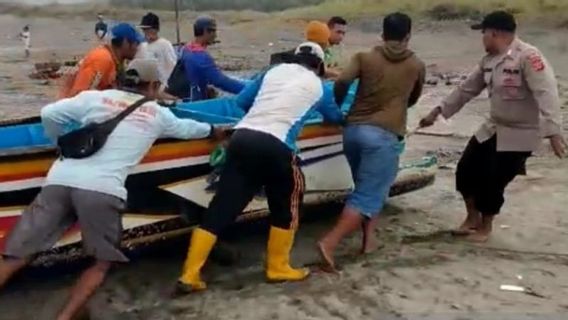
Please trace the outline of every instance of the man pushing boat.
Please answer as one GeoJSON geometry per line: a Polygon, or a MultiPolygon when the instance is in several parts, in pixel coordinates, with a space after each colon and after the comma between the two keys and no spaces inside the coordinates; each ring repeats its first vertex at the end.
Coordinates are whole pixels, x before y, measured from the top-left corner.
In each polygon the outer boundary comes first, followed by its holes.
{"type": "MultiPolygon", "coordinates": [[[[0,263],[0,288],[15,274],[30,262],[34,255],[51,248],[64,233],[76,222],[80,224],[85,254],[95,257],[96,262],[84,272],[71,292],[69,300],[58,316],[58,320],[72,319],[82,308],[98,287],[102,284],[112,263],[129,261],[120,250],[122,227],[120,212],[124,209],[127,191],[124,185],[130,169],[137,165],[158,138],[199,139],[221,132],[209,124],[187,119],[179,119],[169,110],[152,101],[160,90],[160,77],[156,60],[133,60],[125,74],[123,90],[85,91],[73,98],[64,99],[43,108],[41,114],[43,124],[48,136],[61,143],[63,130],[68,124],[76,122],[86,128],[90,125],[120,118],[99,150],[87,157],[64,157],[55,161],[49,172],[44,186],[31,205],[25,209],[20,219],[8,237],[0,263]]],[[[62,147],[62,156],[66,154],[62,147]]]]}
{"type": "Polygon", "coordinates": [[[335,98],[340,104],[344,100],[353,81],[360,79],[354,104],[349,112],[343,134],[344,152],[350,167],[355,187],[347,199],[346,204],[335,226],[319,241],[318,246],[326,271],[336,271],[334,251],[343,239],[359,229],[363,230],[363,241],[361,253],[371,252],[374,246],[374,233],[378,217],[384,206],[392,185],[395,181],[399,166],[400,141],[404,139],[406,132],[408,108],[416,104],[422,92],[426,71],[424,64],[409,47],[412,29],[412,19],[404,13],[391,13],[383,19],[382,45],[374,47],[371,51],[357,53],[347,68],[343,70],[334,87],[335,98]]]}
{"type": "Polygon", "coordinates": [[[211,202],[200,227],[194,230],[182,274],[177,287],[180,294],[207,289],[200,276],[200,272],[217,240],[217,236],[243,211],[261,187],[265,187],[270,213],[270,230],[267,249],[266,278],[270,281],[301,281],[309,275],[308,270],[292,268],[289,263],[289,257],[295,234],[299,224],[299,211],[304,191],[304,177],[299,165],[299,160],[296,154],[296,140],[305,122],[314,111],[322,112],[324,118],[332,122],[343,122],[343,116],[328,89],[324,86],[321,78],[325,72],[323,49],[316,43],[307,42],[299,46],[295,52],[295,63],[285,63],[274,67],[263,74],[245,88],[236,98],[237,105],[248,112],[237,125],[228,146],[226,163],[221,174],[217,192],[211,202]]]}

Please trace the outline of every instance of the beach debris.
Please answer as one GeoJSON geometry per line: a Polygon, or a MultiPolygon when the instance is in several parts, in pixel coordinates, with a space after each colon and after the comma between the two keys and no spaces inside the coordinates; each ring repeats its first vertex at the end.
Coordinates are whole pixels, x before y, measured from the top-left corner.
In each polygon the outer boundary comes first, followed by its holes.
{"type": "Polygon", "coordinates": [[[431,151],[427,152],[427,155],[432,155],[437,157],[439,163],[445,164],[450,163],[457,162],[461,157],[462,151],[460,150],[452,150],[444,148],[440,148],[440,149],[433,151],[431,151]]]}
{"type": "Polygon", "coordinates": [[[428,136],[445,137],[449,137],[454,136],[454,132],[444,132],[434,131],[424,130],[420,130],[414,133],[418,135],[428,136]]]}
{"type": "Polygon", "coordinates": [[[79,60],[75,58],[76,59],[62,62],[50,62],[36,63],[34,66],[35,70],[29,74],[29,78],[36,80],[40,80],[57,79],[61,77],[64,73],[63,71],[67,70],[70,68],[75,68],[79,60]]]}
{"type": "Polygon", "coordinates": [[[439,79],[434,78],[430,78],[428,79],[427,79],[425,83],[428,85],[435,86],[437,86],[439,82],[439,79]]]}
{"type": "Polygon", "coordinates": [[[409,298],[408,295],[405,294],[401,292],[399,292],[398,295],[401,299],[407,299],[409,298]]]}
{"type": "Polygon", "coordinates": [[[513,285],[501,285],[500,288],[501,291],[516,292],[523,293],[532,296],[540,298],[546,299],[547,297],[537,292],[531,288],[513,285]]]}
{"type": "Polygon", "coordinates": [[[512,228],[511,227],[511,226],[503,224],[504,225],[500,225],[500,228],[504,230],[512,228]]]}
{"type": "Polygon", "coordinates": [[[455,163],[446,163],[448,164],[441,165],[440,164],[439,169],[446,170],[453,170],[453,171],[457,169],[457,164],[455,163]]]}
{"type": "Polygon", "coordinates": [[[513,285],[501,285],[500,288],[501,291],[518,292],[522,292],[522,293],[526,292],[526,289],[524,287],[513,285]]]}
{"type": "Polygon", "coordinates": [[[541,294],[530,288],[529,288],[524,292],[528,295],[543,299],[547,299],[547,297],[546,296],[541,294]]]}
{"type": "Polygon", "coordinates": [[[523,276],[522,275],[518,275],[516,276],[518,280],[523,280],[523,276]]]}
{"type": "Polygon", "coordinates": [[[431,71],[426,81],[427,85],[437,86],[441,81],[447,86],[453,86],[460,85],[466,78],[467,80],[467,75],[457,72],[445,72],[431,71]]]}

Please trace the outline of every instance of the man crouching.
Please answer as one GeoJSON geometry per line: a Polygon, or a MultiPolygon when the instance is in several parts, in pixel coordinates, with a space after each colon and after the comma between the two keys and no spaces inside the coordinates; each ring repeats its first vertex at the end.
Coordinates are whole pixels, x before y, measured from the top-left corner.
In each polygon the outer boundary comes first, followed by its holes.
{"type": "Polygon", "coordinates": [[[236,98],[237,105],[246,111],[246,115],[236,126],[228,146],[227,159],[220,177],[218,190],[211,202],[200,227],[194,230],[185,264],[177,287],[179,293],[188,293],[205,289],[206,285],[199,275],[220,233],[235,220],[262,187],[265,189],[270,211],[270,230],[267,248],[266,279],[271,282],[304,280],[308,275],[308,270],[292,268],[289,262],[289,256],[299,222],[299,212],[305,188],[304,178],[296,152],[296,139],[312,113],[318,111],[329,121],[342,122],[343,116],[335,102],[329,88],[323,85],[321,77],[325,74],[323,49],[317,43],[307,42],[295,49],[294,63],[285,63],[272,68],[246,87],[236,98]]]}
{"type": "MultiPolygon", "coordinates": [[[[58,316],[58,320],[72,319],[82,308],[102,283],[112,263],[129,261],[120,250],[122,234],[121,212],[125,206],[127,191],[124,185],[129,171],[137,165],[158,138],[194,139],[207,137],[218,130],[208,124],[186,119],[177,119],[170,110],[163,108],[153,101],[144,103],[120,122],[111,133],[103,147],[90,157],[80,159],[68,158],[56,160],[50,170],[43,188],[30,206],[25,209],[20,219],[8,237],[0,266],[0,288],[4,285],[11,276],[30,262],[36,254],[52,247],[75,221],[80,224],[85,254],[95,258],[96,262],[82,274],[72,291],[69,300],[58,316]]],[[[41,114],[43,124],[48,136],[56,141],[62,135],[64,126],[75,121],[84,126],[90,123],[98,123],[115,117],[128,106],[140,101],[145,97],[154,99],[160,88],[158,67],[154,60],[134,60],[127,71],[124,90],[86,91],[70,99],[64,99],[43,108],[41,114]]]]}

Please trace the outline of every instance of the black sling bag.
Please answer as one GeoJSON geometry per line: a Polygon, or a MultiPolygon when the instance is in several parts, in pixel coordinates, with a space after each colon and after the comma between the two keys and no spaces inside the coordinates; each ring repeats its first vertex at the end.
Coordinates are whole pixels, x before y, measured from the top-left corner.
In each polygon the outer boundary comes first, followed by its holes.
{"type": "Polygon", "coordinates": [[[146,97],[139,100],[121,112],[115,117],[100,123],[91,123],[79,129],[70,132],[59,137],[57,141],[58,153],[61,158],[82,159],[91,156],[100,150],[106,142],[109,136],[121,121],[133,112],[139,107],[152,99],[146,97]]]}

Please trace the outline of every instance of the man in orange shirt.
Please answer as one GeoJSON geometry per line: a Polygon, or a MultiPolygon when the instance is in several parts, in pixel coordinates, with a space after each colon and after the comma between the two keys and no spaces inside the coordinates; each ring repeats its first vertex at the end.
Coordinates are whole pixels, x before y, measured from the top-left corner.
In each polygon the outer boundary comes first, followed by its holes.
{"type": "Polygon", "coordinates": [[[144,37],[131,25],[126,23],[122,23],[117,25],[111,30],[112,36],[111,44],[98,47],[89,52],[86,56],[80,63],[77,73],[66,82],[60,95],[62,99],[72,97],[83,91],[90,90],[103,90],[115,87],[119,71],[123,66],[124,60],[132,60],[136,54],[140,43],[144,41],[144,37]]]}

